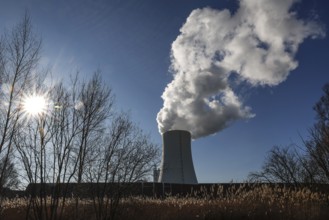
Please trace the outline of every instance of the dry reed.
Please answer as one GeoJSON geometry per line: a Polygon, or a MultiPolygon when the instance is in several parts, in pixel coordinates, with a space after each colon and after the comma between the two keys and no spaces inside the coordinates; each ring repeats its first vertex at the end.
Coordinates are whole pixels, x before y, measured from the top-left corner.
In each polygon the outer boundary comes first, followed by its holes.
{"type": "MultiPolygon", "coordinates": [[[[172,219],[229,219],[233,220],[238,219],[252,219],[256,220],[260,219],[291,220],[306,220],[329,219],[329,195],[325,193],[314,192],[307,188],[290,188],[275,186],[261,185],[250,188],[247,184],[241,187],[224,190],[223,187],[211,188],[210,192],[205,189],[183,197],[172,196],[168,196],[164,198],[152,198],[134,197],[123,199],[118,211],[117,219],[133,219],[140,220],[155,219],[159,220],[172,219]]],[[[2,217],[5,219],[20,219],[23,215],[27,205],[28,200],[23,198],[4,199],[2,217]],[[15,214],[20,216],[10,216],[15,214]]],[[[96,219],[92,207],[92,200],[81,200],[79,209],[83,210],[84,215],[84,219],[96,219]]],[[[65,219],[69,219],[73,218],[72,212],[73,200],[67,199],[66,208],[65,219]]]]}

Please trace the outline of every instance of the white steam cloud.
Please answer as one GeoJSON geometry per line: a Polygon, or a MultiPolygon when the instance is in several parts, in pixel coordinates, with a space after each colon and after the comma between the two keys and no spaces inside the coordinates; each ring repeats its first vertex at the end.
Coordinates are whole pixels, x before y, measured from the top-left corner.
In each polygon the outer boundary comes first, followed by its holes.
{"type": "Polygon", "coordinates": [[[291,10],[291,6],[298,0],[240,0],[240,8],[233,14],[228,10],[221,11],[208,8],[193,10],[180,31],[181,33],[172,44],[171,55],[172,69],[174,73],[174,80],[168,84],[162,96],[164,102],[163,107],[157,115],[158,126],[161,133],[169,130],[178,129],[187,130],[191,132],[193,139],[215,133],[223,129],[238,119],[246,119],[254,117],[250,107],[244,105],[233,89],[230,80],[232,74],[241,81],[247,82],[252,86],[275,86],[286,80],[289,73],[297,67],[298,63],[294,58],[300,44],[308,37],[314,38],[325,36],[323,28],[314,21],[307,21],[298,19],[296,13],[291,10]]]}

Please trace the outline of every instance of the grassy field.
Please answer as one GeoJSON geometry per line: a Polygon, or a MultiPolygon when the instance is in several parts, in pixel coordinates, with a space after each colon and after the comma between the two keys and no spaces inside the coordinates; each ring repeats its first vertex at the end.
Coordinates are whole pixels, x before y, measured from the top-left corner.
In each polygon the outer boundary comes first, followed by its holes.
{"type": "MultiPolygon", "coordinates": [[[[169,195],[164,198],[150,198],[136,197],[126,198],[122,200],[116,214],[116,219],[134,219],[138,220],[155,219],[157,220],[166,219],[253,219],[293,220],[320,219],[329,219],[329,195],[324,193],[313,192],[306,188],[298,188],[294,189],[282,187],[271,187],[265,185],[254,188],[242,187],[226,192],[221,188],[217,188],[216,192],[200,192],[196,194],[183,197],[171,196],[169,195]]],[[[6,199],[3,204],[3,211],[1,214],[2,219],[25,219],[28,199],[24,198],[6,199]]],[[[78,209],[79,215],[82,219],[96,219],[92,200],[85,199],[80,201],[78,209]]],[[[75,208],[73,199],[70,199],[65,203],[63,219],[74,219],[75,208]]]]}

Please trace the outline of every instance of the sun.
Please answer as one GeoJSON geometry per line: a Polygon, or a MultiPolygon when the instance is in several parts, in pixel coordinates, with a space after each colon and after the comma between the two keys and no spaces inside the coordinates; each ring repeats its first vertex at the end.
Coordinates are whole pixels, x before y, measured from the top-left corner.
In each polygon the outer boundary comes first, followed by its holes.
{"type": "Polygon", "coordinates": [[[36,116],[41,115],[45,113],[47,109],[47,102],[45,97],[40,95],[30,95],[32,96],[25,97],[23,103],[23,111],[32,116],[36,116]]]}

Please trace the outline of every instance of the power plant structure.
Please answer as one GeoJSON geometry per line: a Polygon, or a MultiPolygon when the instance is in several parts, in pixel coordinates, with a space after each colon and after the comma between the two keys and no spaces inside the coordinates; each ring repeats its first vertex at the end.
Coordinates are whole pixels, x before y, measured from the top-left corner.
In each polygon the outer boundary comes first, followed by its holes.
{"type": "Polygon", "coordinates": [[[190,132],[183,130],[171,130],[163,133],[162,159],[160,171],[159,182],[166,183],[189,184],[198,184],[193,164],[191,149],[191,136],[190,132]]]}

